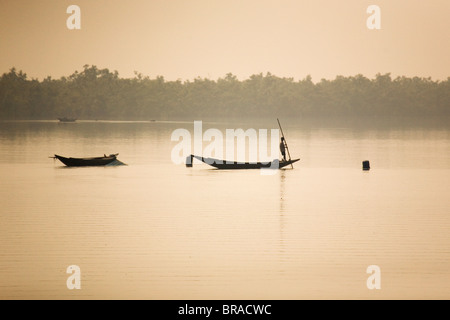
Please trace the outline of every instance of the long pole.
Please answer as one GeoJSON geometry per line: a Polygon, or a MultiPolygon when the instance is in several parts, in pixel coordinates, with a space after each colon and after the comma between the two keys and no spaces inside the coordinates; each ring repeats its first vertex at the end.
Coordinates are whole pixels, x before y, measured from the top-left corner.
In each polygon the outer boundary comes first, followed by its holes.
{"type": "MultiPolygon", "coordinates": [[[[289,161],[291,161],[291,157],[287,143],[286,139],[285,139],[284,134],[279,120],[277,117],[277,119],[279,126],[282,136],[284,139],[283,139],[285,147],[288,153],[289,159],[289,161]]],[[[293,165],[291,162],[291,167],[293,170],[293,165]]]]}

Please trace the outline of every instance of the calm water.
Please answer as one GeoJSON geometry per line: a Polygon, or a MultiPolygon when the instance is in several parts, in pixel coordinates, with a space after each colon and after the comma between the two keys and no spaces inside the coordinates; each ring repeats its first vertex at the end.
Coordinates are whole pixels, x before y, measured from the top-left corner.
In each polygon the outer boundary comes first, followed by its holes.
{"type": "MultiPolygon", "coordinates": [[[[61,124],[54,122],[0,122],[0,298],[70,299],[75,298],[100,299],[257,299],[354,298],[383,299],[450,298],[450,128],[357,128],[287,124],[284,128],[292,156],[301,158],[293,170],[281,170],[274,176],[262,176],[258,170],[238,171],[219,171],[202,164],[189,168],[171,163],[171,150],[177,144],[169,139],[175,128],[185,128],[193,132],[193,122],[179,123],[80,122],[75,124],[61,124]],[[67,168],[47,157],[56,153],[69,156],[95,156],[117,152],[128,166],[96,168],[67,168]],[[368,265],[378,265],[381,269],[381,290],[369,290],[366,285],[368,265]],[[77,264],[81,269],[81,290],[68,290],[66,267],[77,264]],[[361,161],[371,160],[372,171],[361,171],[361,161]]],[[[263,124],[235,123],[204,123],[203,128],[277,128],[276,122],[263,124]]]]}

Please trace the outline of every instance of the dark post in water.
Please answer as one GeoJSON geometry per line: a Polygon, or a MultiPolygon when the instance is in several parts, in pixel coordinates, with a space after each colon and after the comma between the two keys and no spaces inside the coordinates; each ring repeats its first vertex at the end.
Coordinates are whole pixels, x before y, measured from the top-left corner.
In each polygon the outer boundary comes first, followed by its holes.
{"type": "Polygon", "coordinates": [[[362,164],[363,170],[370,170],[370,162],[367,160],[363,161],[362,164]]]}

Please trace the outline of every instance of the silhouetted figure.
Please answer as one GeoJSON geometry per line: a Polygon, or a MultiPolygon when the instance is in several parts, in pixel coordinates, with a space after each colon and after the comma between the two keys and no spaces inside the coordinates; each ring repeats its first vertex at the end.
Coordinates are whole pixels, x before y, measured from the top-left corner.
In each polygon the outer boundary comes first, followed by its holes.
{"type": "Polygon", "coordinates": [[[285,146],[284,137],[281,137],[280,147],[280,151],[283,157],[283,161],[286,161],[286,150],[285,146]]]}

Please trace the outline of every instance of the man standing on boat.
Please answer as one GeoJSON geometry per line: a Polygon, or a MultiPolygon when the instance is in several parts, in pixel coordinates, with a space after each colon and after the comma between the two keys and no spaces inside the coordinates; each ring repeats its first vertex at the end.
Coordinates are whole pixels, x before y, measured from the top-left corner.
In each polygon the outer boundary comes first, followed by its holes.
{"type": "Polygon", "coordinates": [[[283,161],[286,161],[286,151],[284,137],[281,137],[280,147],[280,151],[282,155],[283,159],[283,161]]]}

